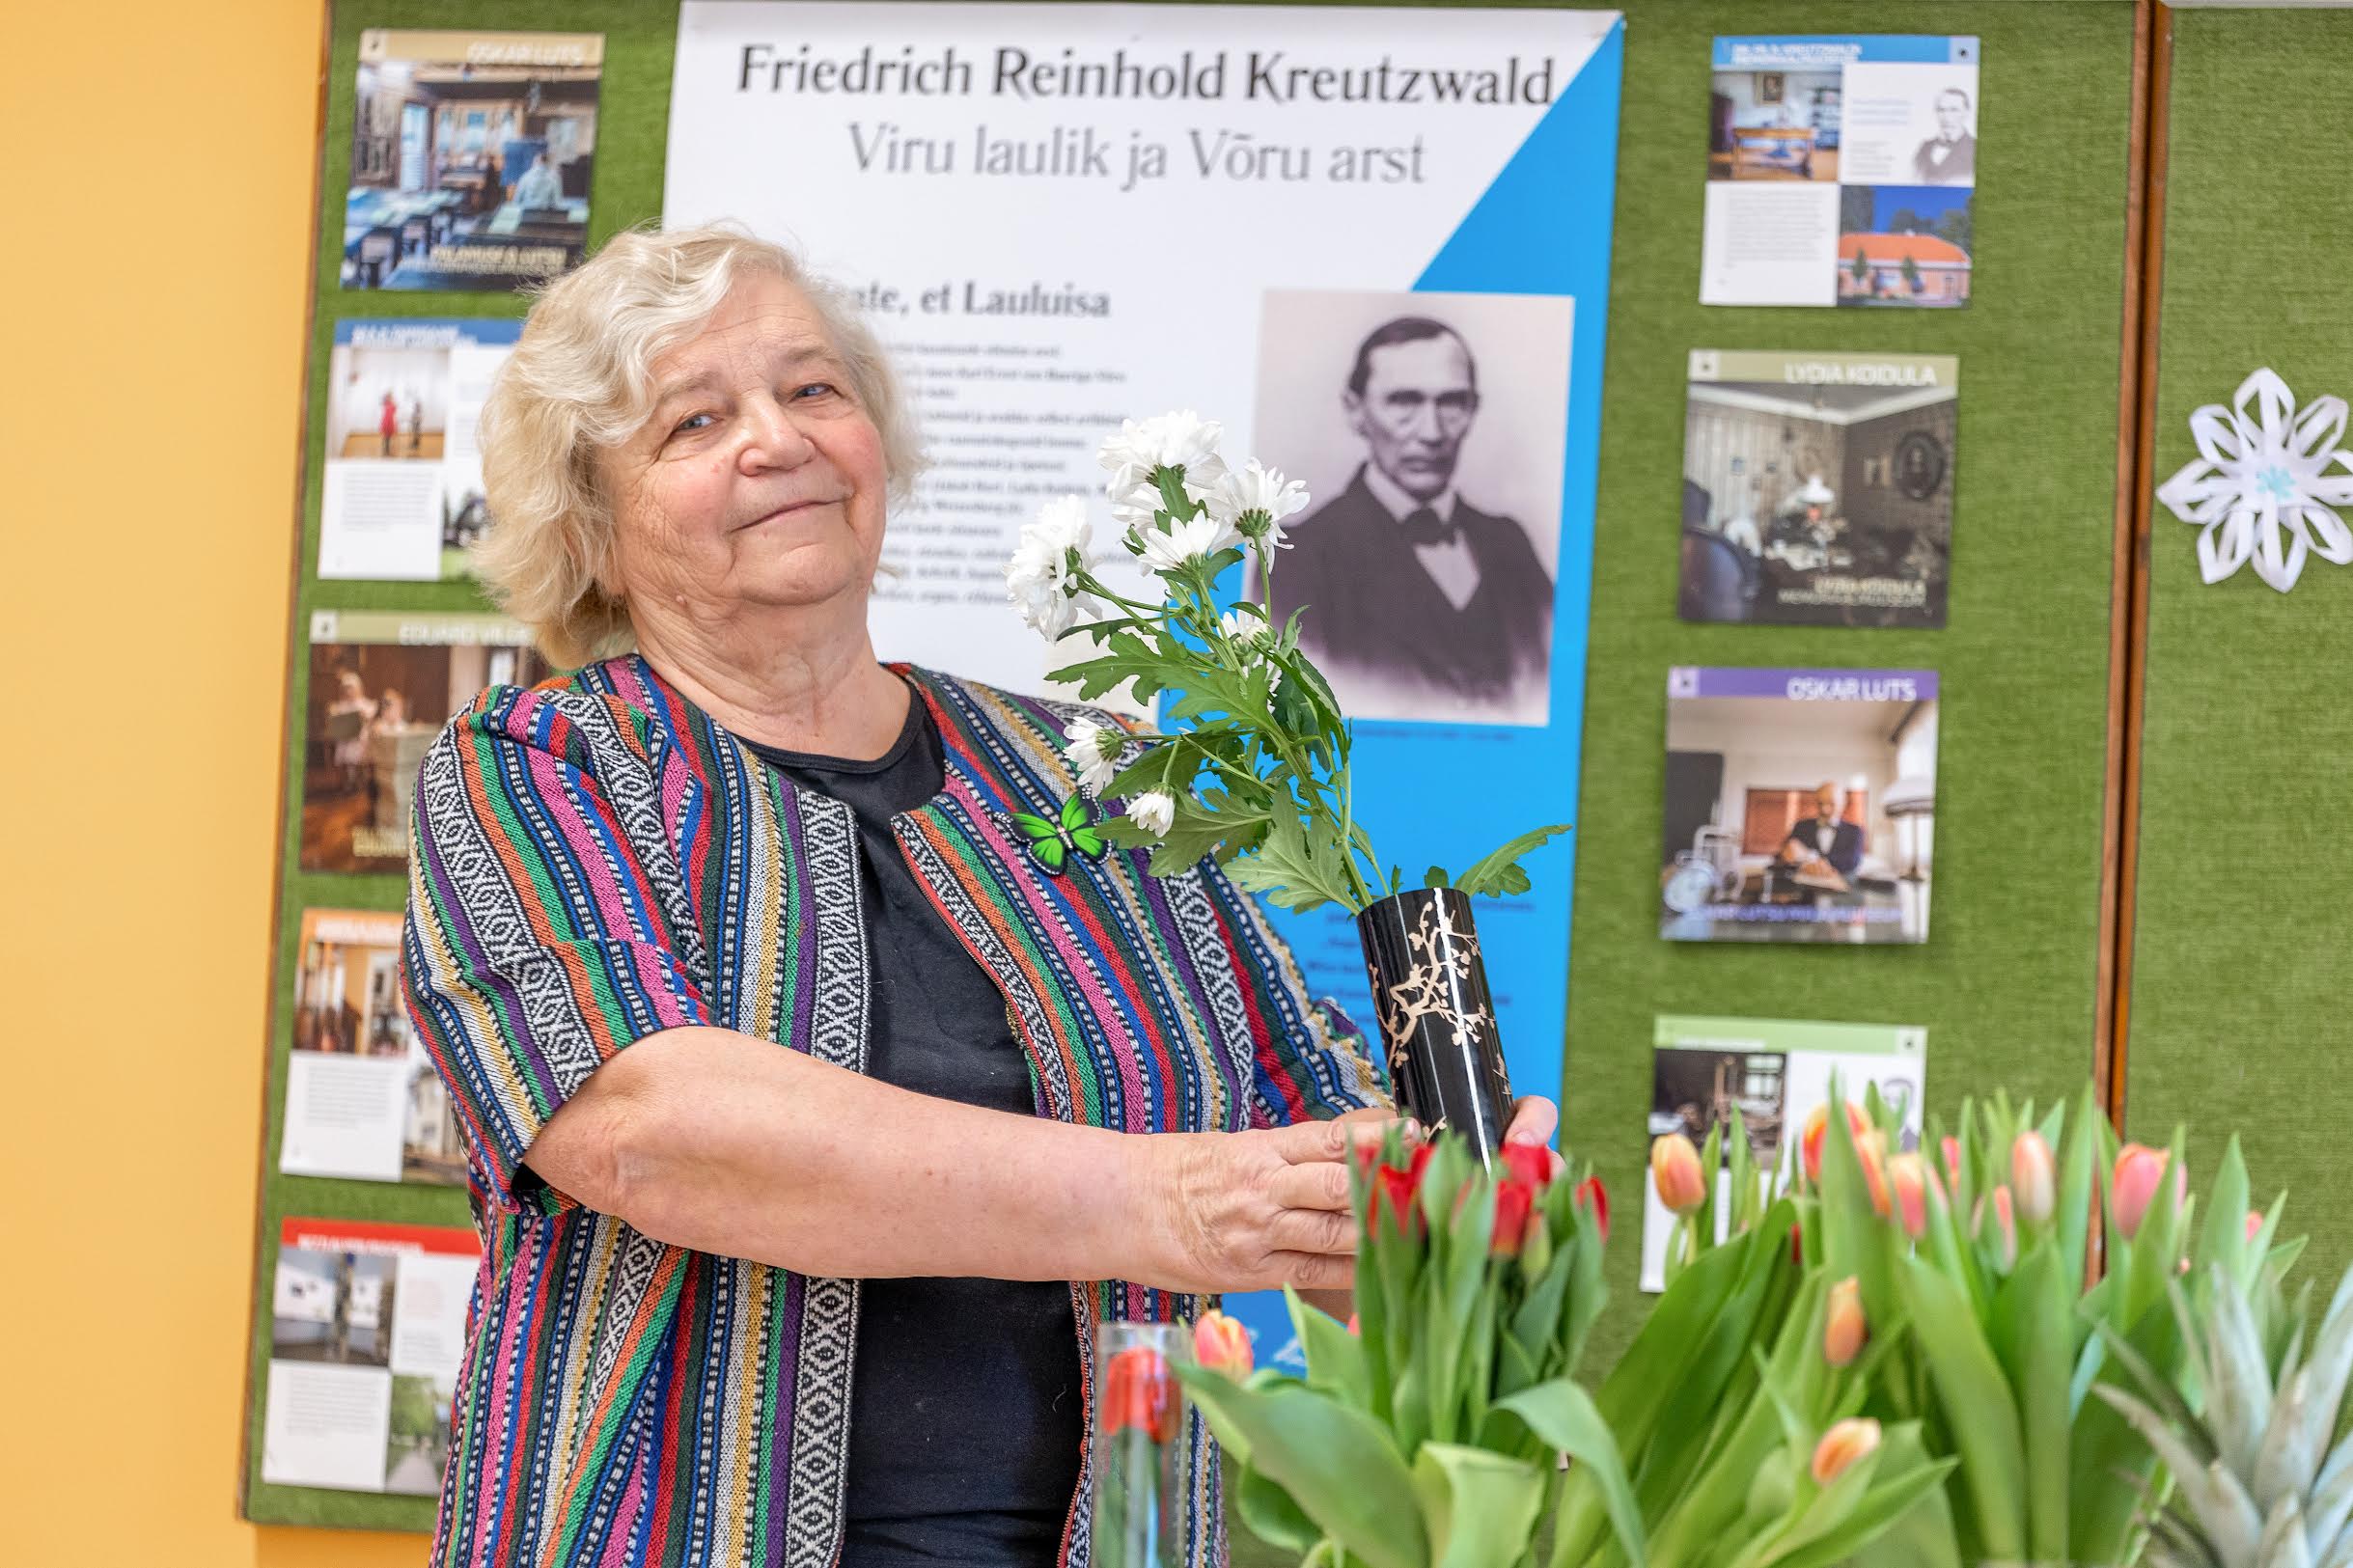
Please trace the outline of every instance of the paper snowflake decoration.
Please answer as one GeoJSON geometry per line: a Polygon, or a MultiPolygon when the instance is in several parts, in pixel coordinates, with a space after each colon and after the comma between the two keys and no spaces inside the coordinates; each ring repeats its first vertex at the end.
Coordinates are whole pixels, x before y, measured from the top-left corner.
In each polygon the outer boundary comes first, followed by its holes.
{"type": "Polygon", "coordinates": [[[2159,487],[2157,498],[2183,520],[2201,529],[2197,548],[2205,583],[2221,582],[2251,562],[2261,580],[2283,593],[2295,585],[2310,552],[2337,564],[2353,562],[2353,532],[2334,509],[2353,504],[2353,454],[2338,447],[2347,427],[2348,404],[2340,397],[2322,397],[2297,411],[2291,390],[2268,368],[2255,371],[2237,388],[2231,408],[2209,404],[2195,410],[2189,424],[2201,455],[2159,487]]]}

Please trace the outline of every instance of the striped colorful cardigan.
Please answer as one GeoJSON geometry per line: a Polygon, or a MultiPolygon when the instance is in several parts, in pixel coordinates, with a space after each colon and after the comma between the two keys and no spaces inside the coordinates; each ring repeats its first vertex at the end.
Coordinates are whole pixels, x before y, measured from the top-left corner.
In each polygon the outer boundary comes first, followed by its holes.
{"type": "MultiPolygon", "coordinates": [[[[868,973],[851,812],[837,801],[791,785],[633,656],[532,689],[491,688],[450,724],[422,765],[402,964],[408,1007],[466,1134],[475,1218],[484,1241],[432,1560],[445,1568],[645,1563],[828,1567],[839,1557],[859,1284],[665,1246],[539,1183],[522,1165],[538,1130],[600,1063],[646,1034],[685,1024],[731,1028],[858,1071],[865,1069],[868,973]]],[[[1157,880],[1128,852],[1048,875],[1032,864],[1000,812],[1051,813],[1076,785],[1062,731],[1081,707],[1011,696],[921,670],[904,670],[938,724],[947,762],[943,793],[893,822],[902,852],[941,913],[1001,987],[1030,1062],[1039,1115],[1132,1132],[1238,1130],[1334,1114],[1387,1099],[1384,1078],[1338,1009],[1310,1000],[1296,965],[1251,900],[1211,865],[1157,880]]],[[[1180,1440],[1183,1559],[1199,1566],[1226,1560],[1216,1446],[1196,1417],[1180,1440]]],[[[1072,1285],[1083,1388],[1093,1397],[1086,1347],[1100,1317],[1189,1321],[1204,1303],[1116,1280],[1072,1285]]],[[[1088,1486],[1083,1472],[1060,1555],[1070,1568],[1089,1562],[1088,1486]]]]}

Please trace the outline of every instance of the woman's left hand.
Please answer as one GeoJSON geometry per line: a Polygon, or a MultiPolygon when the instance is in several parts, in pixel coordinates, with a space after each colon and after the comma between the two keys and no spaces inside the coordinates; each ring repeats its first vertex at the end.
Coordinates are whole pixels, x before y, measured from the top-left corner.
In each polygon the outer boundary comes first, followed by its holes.
{"type": "Polygon", "coordinates": [[[1559,1152],[1548,1146],[1558,1127],[1558,1110],[1553,1102],[1541,1096],[1524,1096],[1515,1101],[1511,1117],[1505,1136],[1505,1142],[1544,1147],[1549,1158],[1548,1177],[1558,1176],[1566,1164],[1559,1152]]]}

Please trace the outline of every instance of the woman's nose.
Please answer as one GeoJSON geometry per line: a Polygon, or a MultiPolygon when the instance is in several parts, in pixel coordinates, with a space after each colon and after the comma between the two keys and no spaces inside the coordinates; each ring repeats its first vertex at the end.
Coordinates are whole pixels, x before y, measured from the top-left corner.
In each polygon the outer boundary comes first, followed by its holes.
{"type": "Polygon", "coordinates": [[[746,466],[761,468],[791,468],[805,462],[815,452],[815,446],[788,404],[773,398],[761,398],[749,406],[746,413],[748,435],[741,454],[746,466]]]}

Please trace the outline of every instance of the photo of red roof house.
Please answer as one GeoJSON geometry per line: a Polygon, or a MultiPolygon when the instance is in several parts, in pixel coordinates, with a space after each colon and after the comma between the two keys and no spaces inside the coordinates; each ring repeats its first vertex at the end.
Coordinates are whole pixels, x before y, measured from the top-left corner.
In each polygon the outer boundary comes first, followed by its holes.
{"type": "Polygon", "coordinates": [[[1928,233],[1843,233],[1839,239],[1838,295],[1841,305],[1880,303],[1921,306],[1959,306],[1968,302],[1972,261],[1967,251],[1951,240],[1928,233]]]}

